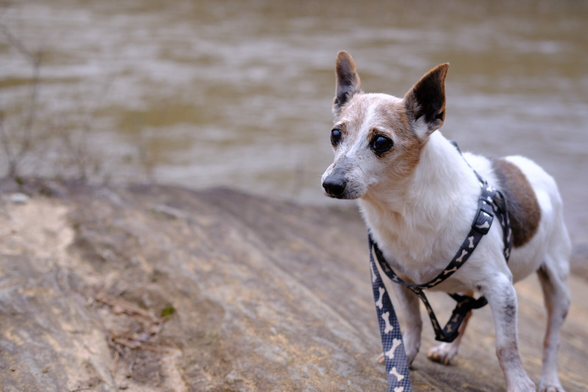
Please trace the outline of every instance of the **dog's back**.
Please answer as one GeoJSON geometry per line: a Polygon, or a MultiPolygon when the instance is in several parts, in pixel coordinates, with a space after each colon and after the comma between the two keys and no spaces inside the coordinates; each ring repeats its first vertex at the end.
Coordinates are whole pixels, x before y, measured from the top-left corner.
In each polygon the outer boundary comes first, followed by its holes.
{"type": "Polygon", "coordinates": [[[569,269],[568,264],[571,251],[571,242],[563,218],[563,203],[555,180],[538,165],[530,159],[520,156],[511,156],[495,159],[490,159],[466,153],[465,157],[480,174],[501,190],[507,199],[513,237],[513,254],[509,266],[513,274],[513,281],[518,281],[536,271],[545,263],[557,264],[560,271],[566,275],[569,269]]]}

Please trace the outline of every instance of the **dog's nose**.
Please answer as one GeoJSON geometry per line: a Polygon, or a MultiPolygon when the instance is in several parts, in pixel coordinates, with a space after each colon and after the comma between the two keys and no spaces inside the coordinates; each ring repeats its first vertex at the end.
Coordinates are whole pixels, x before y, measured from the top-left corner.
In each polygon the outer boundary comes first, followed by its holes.
{"type": "Polygon", "coordinates": [[[344,178],[340,177],[334,177],[328,176],[323,183],[323,187],[328,194],[332,196],[339,197],[344,193],[346,186],[346,182],[344,178]]]}

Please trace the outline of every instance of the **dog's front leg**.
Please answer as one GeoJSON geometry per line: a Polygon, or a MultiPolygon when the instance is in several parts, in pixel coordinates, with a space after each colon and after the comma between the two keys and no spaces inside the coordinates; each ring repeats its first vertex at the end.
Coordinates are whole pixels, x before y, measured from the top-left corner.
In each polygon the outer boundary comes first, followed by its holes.
{"type": "Polygon", "coordinates": [[[536,392],[535,386],[526,373],[523,367],[518,347],[517,310],[517,301],[516,292],[512,283],[512,277],[505,274],[499,275],[488,281],[485,281],[481,291],[488,301],[494,317],[496,340],[496,351],[499,363],[504,373],[508,392],[536,392]]]}
{"type": "MultiPolygon", "coordinates": [[[[418,297],[411,291],[405,287],[399,284],[392,284],[400,309],[403,321],[405,321],[403,327],[403,340],[408,364],[410,365],[416,356],[420,347],[422,324],[419,305],[420,305],[418,297]]],[[[383,354],[378,358],[378,362],[383,363],[384,361],[384,356],[383,354]]]]}

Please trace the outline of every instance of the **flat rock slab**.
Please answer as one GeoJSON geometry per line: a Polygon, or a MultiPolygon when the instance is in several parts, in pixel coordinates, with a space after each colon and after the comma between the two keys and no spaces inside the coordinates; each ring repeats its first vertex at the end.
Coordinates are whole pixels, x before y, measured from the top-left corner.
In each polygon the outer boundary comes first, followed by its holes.
{"type": "MultiPolygon", "coordinates": [[[[42,192],[61,195],[52,199],[29,192],[28,202],[15,205],[5,193],[0,204],[0,380],[2,391],[382,391],[386,388],[384,367],[375,361],[381,349],[370,283],[366,231],[355,209],[343,210],[307,207],[255,197],[224,189],[197,192],[173,187],[143,186],[120,188],[61,188],[42,192]]],[[[427,361],[424,352],[435,344],[431,327],[425,322],[422,350],[411,374],[415,391],[505,391],[504,380],[495,355],[493,321],[489,309],[476,310],[454,365],[445,366],[427,361]]],[[[562,333],[560,356],[560,377],[567,392],[588,391],[588,280],[581,276],[571,276],[572,307],[562,333]]],[[[518,284],[520,346],[528,373],[537,384],[540,376],[542,343],[546,320],[540,288],[534,276],[518,284]]],[[[441,293],[430,297],[442,320],[449,316],[454,302],[441,293]]]]}

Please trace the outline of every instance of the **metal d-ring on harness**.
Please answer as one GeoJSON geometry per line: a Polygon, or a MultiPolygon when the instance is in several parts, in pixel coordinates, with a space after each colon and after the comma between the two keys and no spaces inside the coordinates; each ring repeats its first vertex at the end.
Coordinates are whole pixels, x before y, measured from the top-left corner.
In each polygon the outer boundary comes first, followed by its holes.
{"type": "MultiPolygon", "coordinates": [[[[408,392],[412,391],[409,377],[407,361],[399,325],[392,303],[376,266],[374,258],[374,252],[382,270],[393,282],[403,285],[413,291],[423,302],[429,315],[435,333],[436,341],[451,342],[456,339],[459,334],[459,327],[470,310],[480,308],[487,304],[487,300],[483,296],[477,299],[469,296],[454,294],[448,294],[458,302],[449,320],[442,329],[426,297],[424,290],[434,287],[448,278],[453,274],[465,263],[476,248],[482,237],[488,233],[495,218],[498,218],[503,230],[504,249],[503,254],[508,263],[512,246],[512,238],[506,198],[500,191],[490,185],[474,170],[481,187],[481,192],[478,202],[478,208],[469,233],[457,252],[447,267],[427,283],[421,284],[410,284],[403,281],[389,266],[377,244],[373,241],[372,236],[368,232],[368,237],[370,249],[370,262],[373,292],[382,340],[389,390],[391,392],[408,392]]],[[[457,150],[461,153],[456,143],[452,141],[457,150]]]]}

